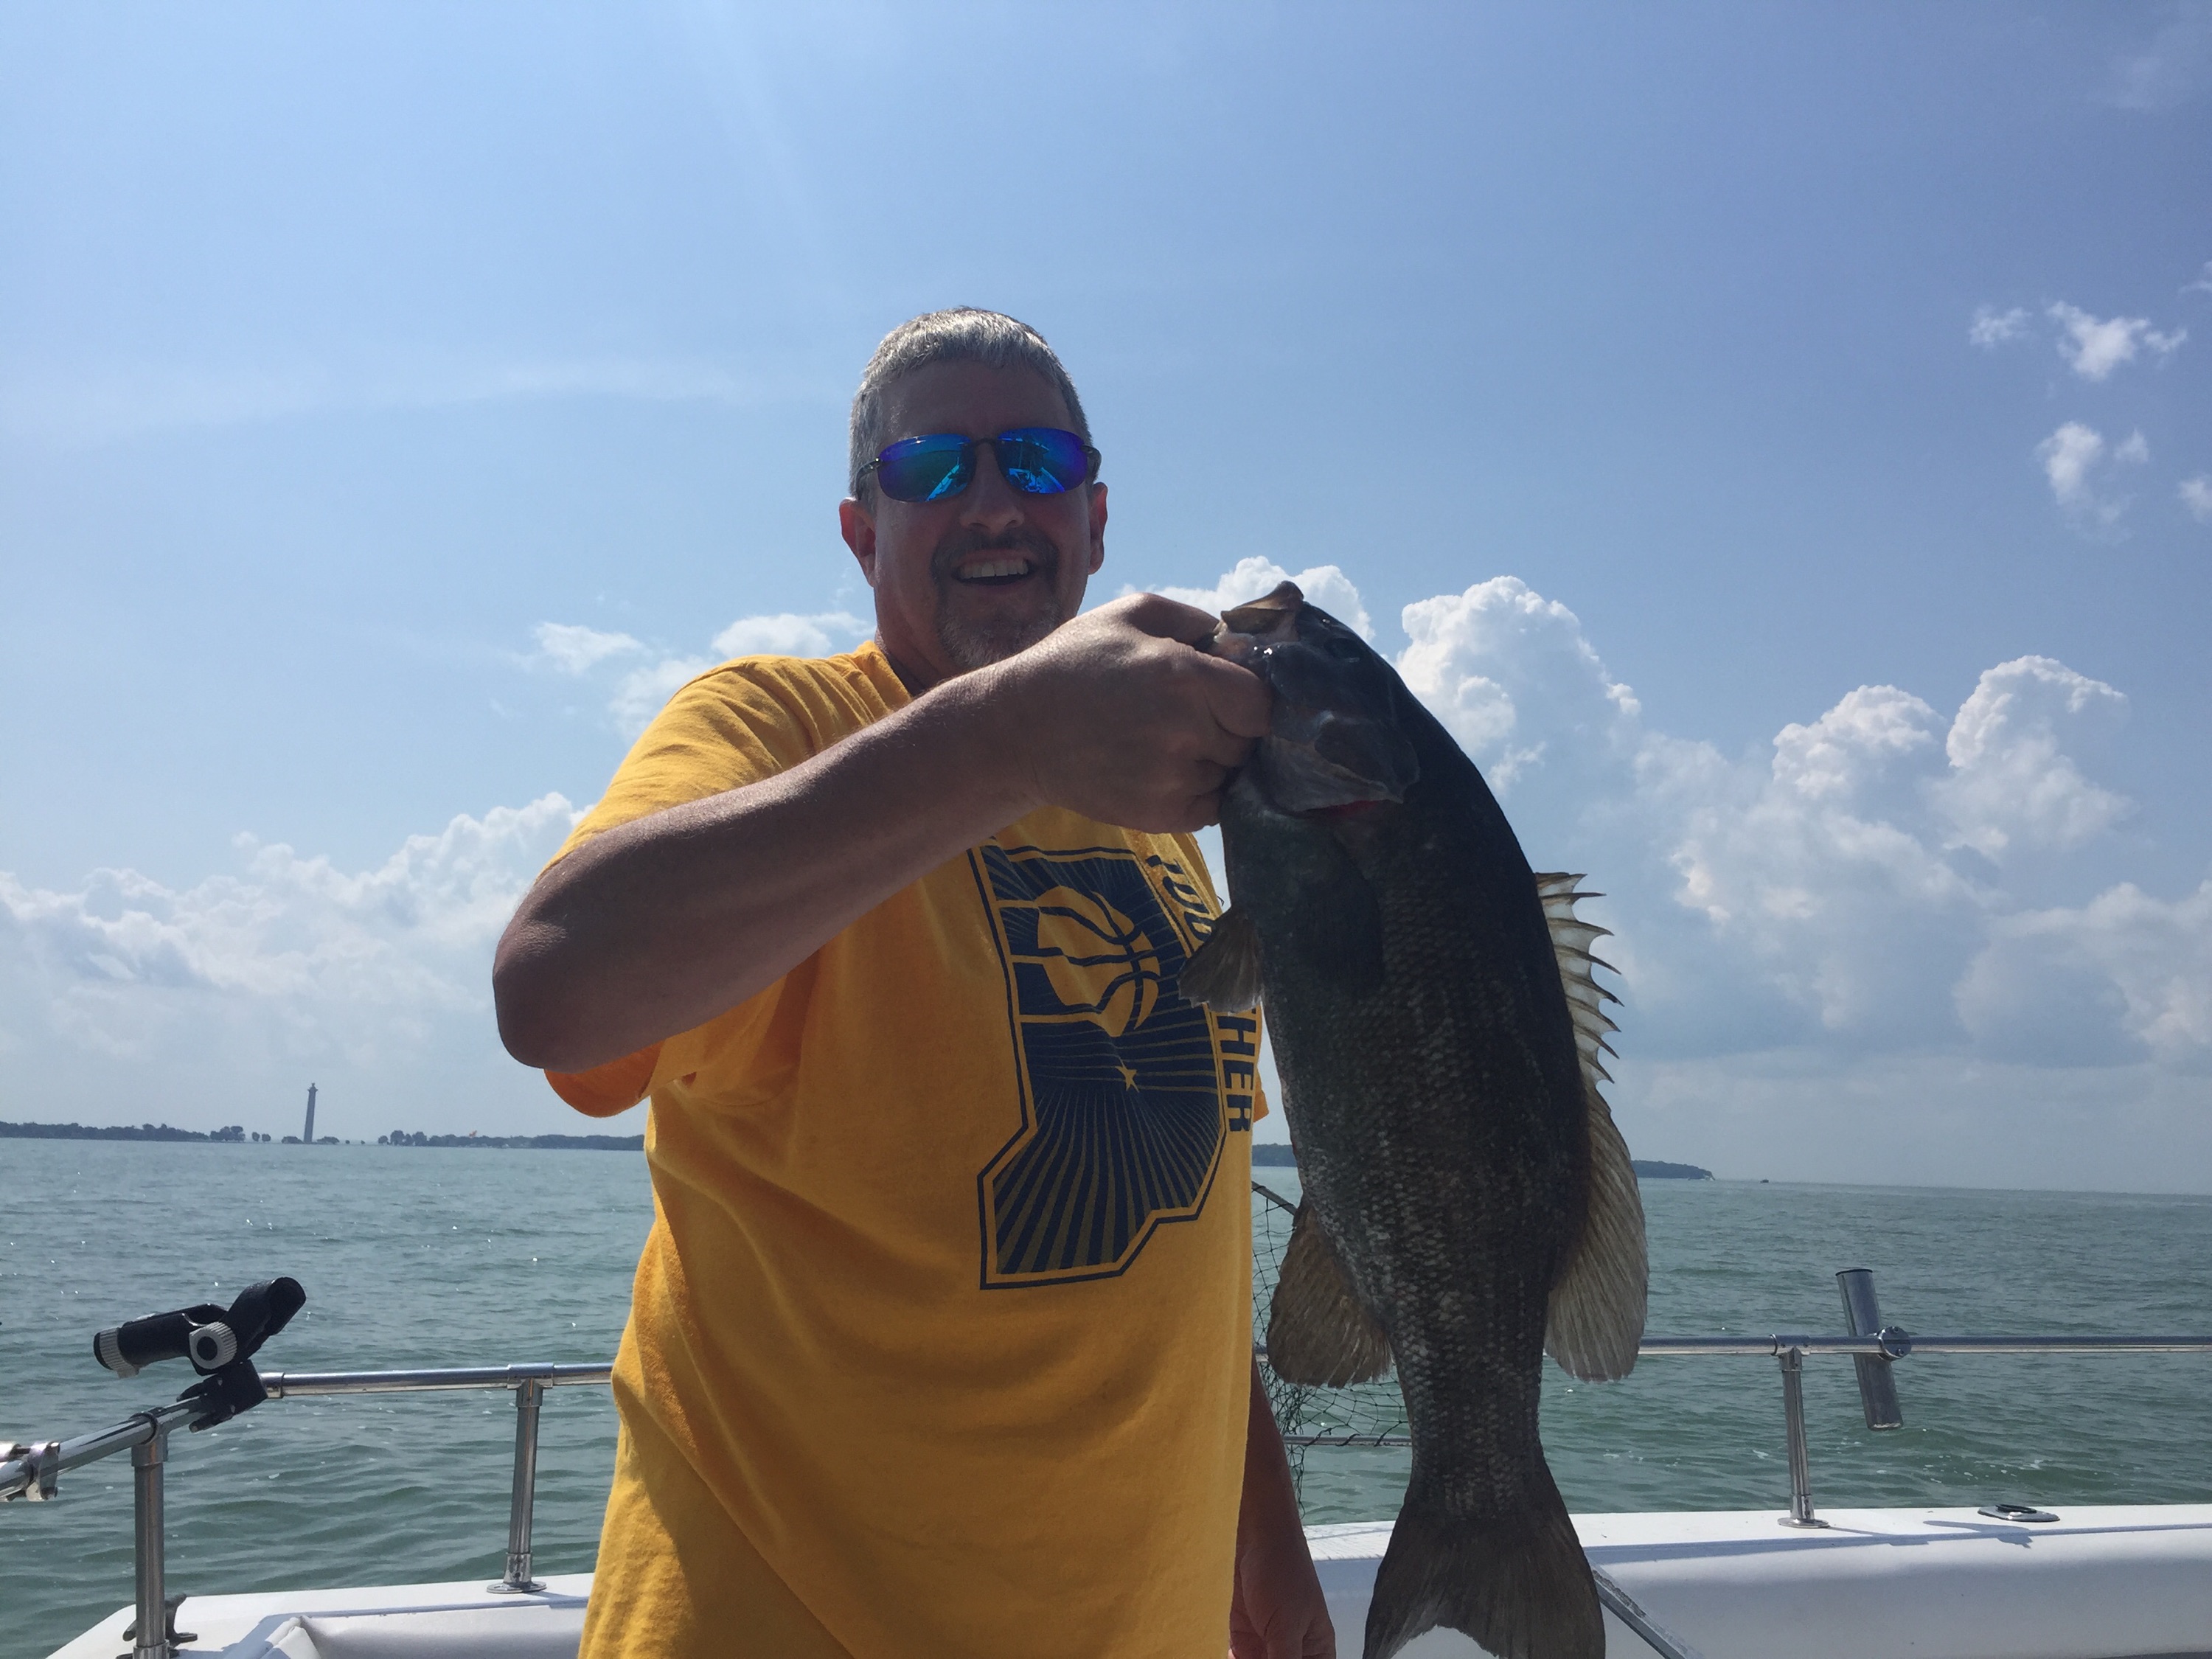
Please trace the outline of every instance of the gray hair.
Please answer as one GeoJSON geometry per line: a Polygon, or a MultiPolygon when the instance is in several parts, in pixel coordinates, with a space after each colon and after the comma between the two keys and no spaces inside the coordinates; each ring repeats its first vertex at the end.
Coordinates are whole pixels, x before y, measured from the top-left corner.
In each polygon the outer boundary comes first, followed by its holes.
{"type": "Polygon", "coordinates": [[[1076,387],[1056,355],[1038,331],[1011,317],[988,310],[962,307],[927,313],[900,325],[884,337],[866,365],[851,408],[848,434],[848,478],[854,481],[855,494],[872,493],[872,479],[860,480],[860,470],[894,438],[884,428],[888,388],[900,378],[939,362],[978,362],[994,369],[1029,368],[1057,390],[1076,432],[1089,445],[1091,432],[1076,387]]]}

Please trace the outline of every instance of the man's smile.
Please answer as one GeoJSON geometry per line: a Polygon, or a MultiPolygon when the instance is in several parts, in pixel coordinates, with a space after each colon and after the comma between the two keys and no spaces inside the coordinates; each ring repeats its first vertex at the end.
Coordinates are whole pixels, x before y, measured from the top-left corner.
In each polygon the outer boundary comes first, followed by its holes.
{"type": "Polygon", "coordinates": [[[1018,555],[975,562],[955,570],[955,579],[964,583],[999,586],[1009,585],[1030,574],[1036,568],[1035,562],[1025,556],[1018,555]]]}

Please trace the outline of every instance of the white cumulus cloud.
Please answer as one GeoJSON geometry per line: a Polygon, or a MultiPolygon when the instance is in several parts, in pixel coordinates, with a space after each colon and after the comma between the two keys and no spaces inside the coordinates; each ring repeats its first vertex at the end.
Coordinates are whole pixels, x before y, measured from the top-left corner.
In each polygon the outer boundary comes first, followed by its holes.
{"type": "MultiPolygon", "coordinates": [[[[1217,614],[1267,594],[1285,580],[1295,581],[1307,599],[1366,638],[1373,638],[1371,622],[1356,588],[1337,565],[1316,566],[1292,574],[1265,557],[1252,556],[1243,559],[1212,586],[1205,588],[1164,586],[1157,590],[1164,596],[1217,614]]],[[[1137,591],[1125,586],[1123,594],[1137,591]]]]}
{"type": "Polygon", "coordinates": [[[1931,798],[1953,830],[1952,841],[1997,860],[2015,846],[2046,849],[2074,849],[2110,828],[2131,809],[2126,799],[2089,782],[2076,762],[2084,747],[2100,746],[2124,712],[2127,699],[2115,689],[2046,657],[2028,656],[1987,670],[1956,716],[1944,744],[1950,774],[1931,785],[1931,798]]]}
{"type": "Polygon", "coordinates": [[[550,793],[524,806],[457,817],[437,833],[412,836],[380,864],[358,871],[241,836],[240,869],[175,889],[131,870],[98,870],[66,890],[33,887],[0,872],[0,1079],[17,1116],[137,1121],[157,1114],[184,1123],[243,1121],[276,1132],[283,1118],[252,1117],[250,1102],[287,1115],[310,1079],[364,1108],[373,1095],[382,1115],[331,1132],[371,1139],[406,1115],[407,1127],[478,1127],[477,1087],[501,1091],[512,1081],[491,1021],[489,975],[493,945],[520,895],[578,816],[562,797],[550,793]],[[469,1113],[442,1126],[425,1111],[469,1113]]]}
{"type": "Polygon", "coordinates": [[[719,633],[712,642],[714,650],[726,659],[753,655],[825,656],[845,648],[870,631],[870,623],[848,612],[837,611],[805,615],[782,613],[739,617],[719,633]]]}
{"type": "Polygon", "coordinates": [[[2164,333],[2153,329],[2148,319],[2121,317],[2101,319],[2063,301],[2048,307],[2047,314],[2062,326],[2058,350],[2075,373],[2085,379],[2099,381],[2107,379],[2116,368],[2134,360],[2145,349],[2162,358],[2178,349],[2186,338],[2186,329],[2164,333]]]}
{"type": "Polygon", "coordinates": [[[2185,507],[2199,524],[2212,524],[2212,476],[2198,475],[2184,481],[2178,487],[2178,495],[2185,507]]]}
{"type": "Polygon", "coordinates": [[[1905,1076],[1981,1100],[1989,1077],[2052,1080],[2030,1111],[2054,1136],[2034,1178],[2055,1184],[2078,1165],[2108,1181],[2156,1182],[2155,1158],[2120,1176],[2098,1131],[2093,1074],[2112,1100],[2156,1101],[2162,1133],[2179,1134],[2179,1098],[2159,1079],[2212,1066],[2212,952],[2194,940],[2205,897],[2167,902],[2115,881],[2102,861],[2132,803],[2098,773],[2127,702],[2119,690],[2045,656],[1994,665],[1949,713],[1906,688],[1869,684],[1778,729],[1763,754],[1740,757],[1655,726],[1643,701],[1613,676],[1571,610],[1508,576],[1407,605],[1400,672],[1486,772],[1535,866],[1589,871],[1626,1000],[1622,1097],[1627,1116],[1679,1148],[1824,1144],[1826,1114],[1845,1113],[1896,1135],[1893,1158],[1851,1165],[1861,1178],[1935,1178],[1901,1149],[1924,1143],[1959,1177],[1964,1130],[1881,1095],[1905,1076]],[[1790,1115],[1793,1131],[1752,1127],[1734,1114],[1755,1109],[1790,1115]]]}
{"type": "Polygon", "coordinates": [[[2157,1060],[2201,1071],[2212,1054],[2212,880],[2177,902],[2157,899],[2128,882],[2111,887],[2081,907],[2027,910],[1992,921],[1990,940],[1955,988],[1961,1022],[1990,1046],[2062,1060],[2076,1057],[2084,1042],[2100,1048],[2107,1060],[2125,1060],[2137,1045],[2157,1060]]]}
{"type": "Polygon", "coordinates": [[[2056,502],[2079,525],[2106,531],[2114,530],[2131,503],[2131,497],[2113,495],[2102,488],[2114,467],[2144,464],[2149,458],[2148,441],[2139,431],[2114,447],[2094,428],[2080,422],[2065,422],[2035,449],[2056,502]]]}
{"type": "Polygon", "coordinates": [[[2014,307],[2001,313],[1986,305],[1977,308],[1969,327],[1970,343],[1989,349],[2024,337],[2028,331],[2029,313],[2023,307],[2014,307]]]}
{"type": "Polygon", "coordinates": [[[824,656],[850,647],[870,631],[871,623],[850,612],[836,611],[815,613],[775,613],[740,617],[717,633],[710,642],[711,656],[653,649],[629,634],[603,632],[578,625],[544,622],[535,628],[539,658],[567,674],[582,676],[619,658],[652,657],[623,672],[609,693],[608,712],[615,726],[627,738],[637,737],[678,688],[724,659],[752,655],[824,656]]]}
{"type": "Polygon", "coordinates": [[[609,710],[617,727],[628,740],[639,737],[678,689],[715,665],[714,659],[669,655],[624,675],[610,697],[609,710]]]}
{"type": "Polygon", "coordinates": [[[2063,507],[2079,506],[2088,499],[2090,474],[2106,453],[2106,443],[2100,434],[2080,422],[2069,422],[2060,426],[2036,450],[2056,500],[2063,507]]]}
{"type": "Polygon", "coordinates": [[[1632,746],[1639,707],[1630,688],[1610,678],[1571,609],[1536,593],[1517,578],[1507,576],[1477,584],[1459,593],[1436,596],[1406,606],[1401,620],[1411,642],[1398,663],[1406,681],[1484,769],[1494,789],[1509,793],[1533,768],[1620,764],[1632,746]],[[1544,708],[1551,730],[1531,730],[1522,720],[1521,703],[1534,699],[1544,708]]]}
{"type": "Polygon", "coordinates": [[[601,632],[585,626],[542,621],[534,631],[541,656],[562,672],[579,676],[611,657],[640,652],[645,648],[640,641],[626,633],[601,632]]]}
{"type": "MultiPolygon", "coordinates": [[[[1652,837],[1674,872],[1675,903],[1701,917],[1733,969],[1712,990],[1749,977],[1759,989],[1813,1017],[1819,1030],[1866,1046],[1929,1040],[1942,1024],[1927,1014],[1925,971],[1963,966],[1981,896],[1923,828],[1918,789],[1940,755],[1941,718],[1927,702],[1898,688],[1875,685],[1857,688],[1814,720],[1782,728],[1765,768],[1726,763],[1704,745],[1655,744],[1630,818],[1652,837]]],[[[1660,938],[1680,927],[1659,912],[1660,938]]]]}
{"type": "MultiPolygon", "coordinates": [[[[1400,671],[1496,782],[1533,863],[1589,872],[1625,1001],[1617,1109],[1639,1152],[1692,1158],[1731,1172],[1831,1178],[2203,1186],[2212,1146],[2202,1085],[2212,1070],[2212,880],[2167,897],[2111,866],[2129,800],[2101,775],[2103,752],[2127,705],[2120,690],[2044,656],[1991,665],[1953,711],[1899,685],[1864,684],[1785,722],[1752,754],[1669,732],[1607,666],[1571,609],[1505,575],[1405,606],[1400,671]]],[[[47,889],[0,874],[0,1082],[16,1116],[290,1127],[307,1081],[320,1083],[331,1132],[567,1127],[544,1085],[499,1050],[489,1001],[489,954],[513,904],[576,817],[568,802],[550,795],[523,806],[459,817],[361,869],[243,838],[236,869],[178,887],[125,869],[47,889]]],[[[854,620],[823,612],[723,633],[717,648],[837,639],[854,620]]],[[[644,649],[600,653],[580,672],[629,683],[707,665],[644,649]]],[[[1200,592],[1219,605],[1267,590],[1283,573],[1261,561],[1200,592]]],[[[1350,576],[1326,567],[1298,574],[1341,615],[1366,614],[1350,576]]],[[[645,714],[665,690],[654,680],[629,693],[645,714]]]]}

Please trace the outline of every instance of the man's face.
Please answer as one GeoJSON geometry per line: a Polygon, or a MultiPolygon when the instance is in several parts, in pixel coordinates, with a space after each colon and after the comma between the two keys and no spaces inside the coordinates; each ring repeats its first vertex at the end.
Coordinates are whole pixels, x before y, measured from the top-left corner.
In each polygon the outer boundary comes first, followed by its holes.
{"type": "MultiPolygon", "coordinates": [[[[1004,659],[1035,643],[1079,611],[1090,575],[1101,567],[1106,512],[1106,487],[1095,483],[1048,496],[1023,494],[1007,483],[988,447],[978,453],[973,478],[960,495],[936,502],[902,502],[873,490],[870,504],[848,499],[841,506],[841,527],[875,594],[878,636],[910,689],[917,692],[963,672],[1004,659]]],[[[916,435],[951,433],[980,439],[1022,427],[1073,428],[1069,412],[1049,381],[1025,368],[999,370],[973,363],[939,363],[902,378],[890,387],[886,443],[916,435]]]]}

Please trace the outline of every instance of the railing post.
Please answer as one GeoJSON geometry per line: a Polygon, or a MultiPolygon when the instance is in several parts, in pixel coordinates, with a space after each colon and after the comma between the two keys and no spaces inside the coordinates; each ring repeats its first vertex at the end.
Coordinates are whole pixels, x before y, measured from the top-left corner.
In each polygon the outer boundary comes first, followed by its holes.
{"type": "Polygon", "coordinates": [[[516,1429],[508,1543],[505,1578],[488,1588],[500,1593],[520,1594],[542,1590],[543,1583],[532,1577],[532,1537],[540,1409],[545,1389],[544,1382],[530,1378],[519,1383],[516,1389],[516,1429]]]}
{"type": "Polygon", "coordinates": [[[1794,1346],[1784,1348],[1778,1356],[1783,1377],[1788,1458],[1791,1488],[1790,1515],[1782,1518],[1781,1524],[1802,1528],[1823,1528],[1827,1524],[1815,1518],[1809,1487],[1809,1460],[1805,1431],[1802,1386],[1802,1350],[1794,1346]]]}
{"type": "Polygon", "coordinates": [[[131,1659],[170,1659],[175,1650],[169,1642],[169,1611],[166,1594],[164,1480],[167,1426],[156,1422],[148,1438],[131,1448],[134,1504],[134,1553],[137,1610],[131,1659]]]}

